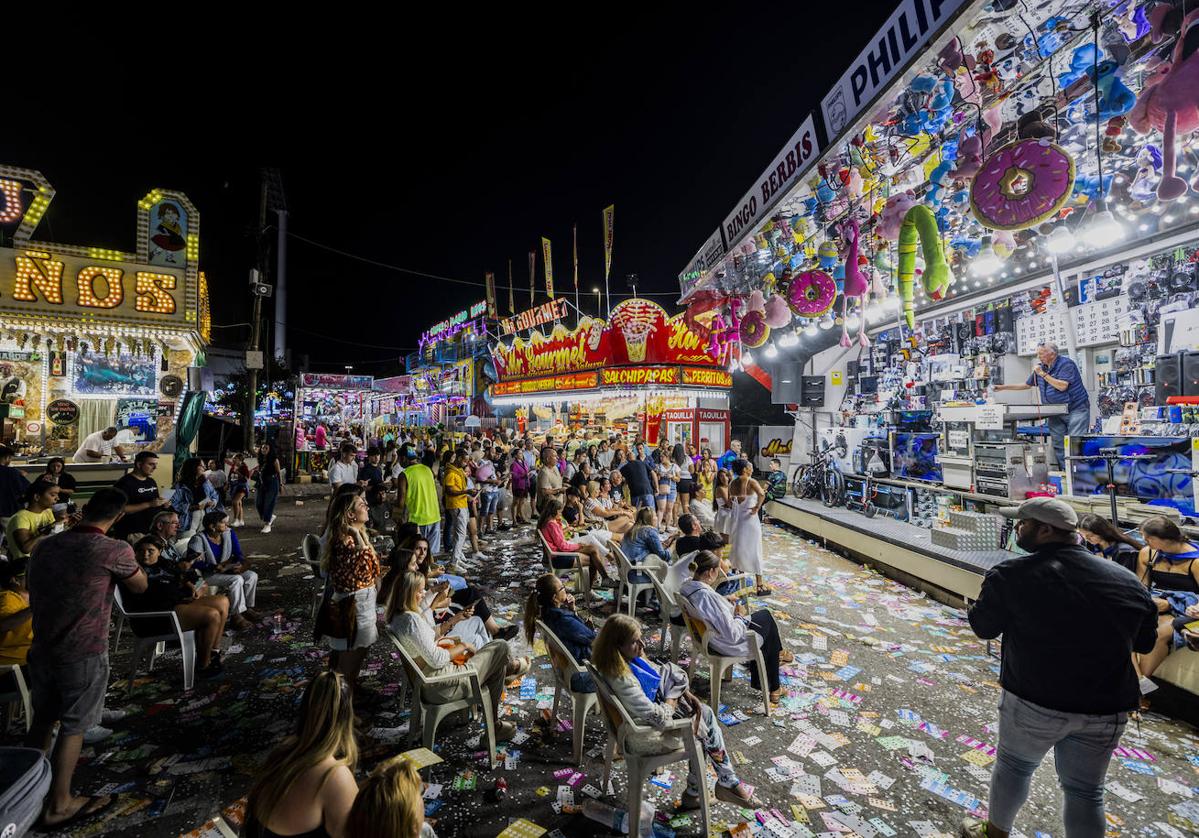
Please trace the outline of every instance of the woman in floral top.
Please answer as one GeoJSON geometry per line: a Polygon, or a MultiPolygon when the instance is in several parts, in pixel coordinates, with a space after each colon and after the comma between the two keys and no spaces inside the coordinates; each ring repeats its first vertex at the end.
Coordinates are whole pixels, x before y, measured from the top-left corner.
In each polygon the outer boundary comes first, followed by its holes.
{"type": "Polygon", "coordinates": [[[350,598],[355,599],[356,629],[353,639],[324,637],[331,649],[331,668],[341,673],[354,685],[367,652],[377,638],[376,603],[376,588],[381,574],[380,563],[367,537],[366,526],[369,513],[367,503],[360,493],[337,495],[331,508],[329,535],[322,563],[328,577],[330,603],[338,603],[350,598]]]}

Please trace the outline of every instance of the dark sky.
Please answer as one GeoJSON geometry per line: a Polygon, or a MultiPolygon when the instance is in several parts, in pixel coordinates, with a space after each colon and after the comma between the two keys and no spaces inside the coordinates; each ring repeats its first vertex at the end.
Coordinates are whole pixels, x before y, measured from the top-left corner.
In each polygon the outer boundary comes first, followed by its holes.
{"type": "MultiPolygon", "coordinates": [[[[205,46],[194,72],[151,74],[94,63],[71,78],[72,94],[95,108],[51,108],[44,132],[7,132],[0,144],[0,162],[40,169],[59,191],[37,235],[61,242],[134,249],[135,202],[154,185],[183,190],[201,211],[201,262],[213,287],[215,324],[245,323],[250,307],[245,273],[253,264],[260,167],[281,169],[293,233],[385,263],[477,282],[491,269],[502,279],[512,258],[519,311],[528,304],[527,252],[546,234],[554,243],[556,285],[560,293],[571,288],[571,223],[579,223],[580,283],[584,295],[603,280],[601,209],[616,206],[612,292],[624,289],[624,275],[637,272],[644,292],[677,292],[677,275],[894,7],[894,3],[779,4],[750,12],[730,6],[613,7],[606,21],[567,21],[560,6],[514,31],[512,18],[479,19],[466,5],[435,25],[392,28],[372,37],[368,22],[251,60],[245,57],[254,40],[205,46]],[[129,114],[114,119],[112,130],[83,130],[105,101],[129,114]]],[[[292,238],[289,257],[291,344],[317,370],[394,374],[397,358],[427,326],[482,298],[482,289],[424,279],[338,256],[292,238]]],[[[217,329],[218,342],[245,343],[246,328],[217,329]]]]}

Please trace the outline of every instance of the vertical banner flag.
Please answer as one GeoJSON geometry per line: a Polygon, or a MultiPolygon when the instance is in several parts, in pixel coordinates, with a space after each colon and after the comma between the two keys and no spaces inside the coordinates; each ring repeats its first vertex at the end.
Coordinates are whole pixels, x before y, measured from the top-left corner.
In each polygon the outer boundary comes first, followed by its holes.
{"type": "Polygon", "coordinates": [[[612,256],[614,237],[614,205],[611,205],[603,210],[604,228],[605,268],[605,281],[607,281],[610,271],[612,256]]]}
{"type": "Polygon", "coordinates": [[[534,306],[535,292],[535,273],[536,251],[529,251],[529,269],[530,291],[530,308],[534,306]]]}
{"type": "Polygon", "coordinates": [[[578,283],[578,262],[577,239],[577,224],[572,224],[573,253],[573,277],[574,289],[576,297],[576,308],[579,290],[578,283]]]}
{"type": "Polygon", "coordinates": [[[551,242],[548,238],[542,237],[541,241],[543,254],[546,291],[549,298],[554,300],[554,289],[551,242]]]}
{"type": "Polygon", "coordinates": [[[487,315],[489,319],[498,319],[498,309],[496,300],[495,277],[494,272],[485,272],[487,315]]]}
{"type": "Polygon", "coordinates": [[[508,276],[509,304],[510,314],[515,314],[514,293],[514,289],[512,267],[512,260],[508,258],[508,276]]]}

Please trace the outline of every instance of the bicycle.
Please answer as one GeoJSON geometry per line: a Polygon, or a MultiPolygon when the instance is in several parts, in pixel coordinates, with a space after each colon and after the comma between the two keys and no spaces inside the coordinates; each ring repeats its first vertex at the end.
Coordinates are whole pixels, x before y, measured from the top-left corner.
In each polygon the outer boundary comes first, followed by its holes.
{"type": "Polygon", "coordinates": [[[823,449],[811,452],[811,462],[797,467],[792,478],[792,494],[802,499],[813,499],[819,497],[824,504],[829,507],[844,505],[845,499],[845,481],[833,453],[826,442],[823,449]]]}

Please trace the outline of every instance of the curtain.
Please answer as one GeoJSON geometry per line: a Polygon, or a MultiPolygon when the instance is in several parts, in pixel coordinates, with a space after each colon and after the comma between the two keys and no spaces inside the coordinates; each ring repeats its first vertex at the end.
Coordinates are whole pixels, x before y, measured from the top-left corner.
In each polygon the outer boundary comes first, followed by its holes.
{"type": "Polygon", "coordinates": [[[78,444],[82,442],[87,436],[96,431],[102,430],[113,425],[115,421],[117,399],[81,399],[77,401],[80,409],[78,423],[78,444]]]}

